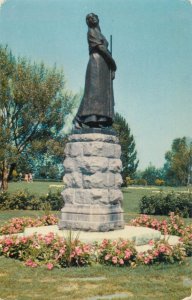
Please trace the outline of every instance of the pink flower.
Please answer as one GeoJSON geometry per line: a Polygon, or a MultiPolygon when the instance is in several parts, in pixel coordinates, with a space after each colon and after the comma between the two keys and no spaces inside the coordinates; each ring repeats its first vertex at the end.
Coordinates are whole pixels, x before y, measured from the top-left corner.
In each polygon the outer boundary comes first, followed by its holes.
{"type": "Polygon", "coordinates": [[[47,265],[47,269],[52,270],[54,266],[52,263],[48,263],[47,265]]]}
{"type": "Polygon", "coordinates": [[[52,239],[48,237],[45,238],[45,242],[48,246],[49,245],[52,243],[52,239]]]}
{"type": "Polygon", "coordinates": [[[125,253],[124,259],[129,259],[131,257],[132,253],[128,248],[127,250],[126,248],[125,253]]]}
{"type": "Polygon", "coordinates": [[[109,254],[105,255],[105,259],[104,257],[105,260],[109,260],[111,256],[112,255],[109,254]]]}
{"type": "Polygon", "coordinates": [[[162,220],[161,222],[163,225],[167,225],[167,221],[166,220],[162,220]]]}
{"type": "Polygon", "coordinates": [[[83,246],[83,250],[85,253],[89,253],[90,251],[90,246],[89,245],[85,245],[83,246]]]}
{"type": "Polygon", "coordinates": [[[150,260],[150,258],[149,257],[145,257],[144,259],[144,263],[147,264],[149,264],[150,260]]]}
{"type": "Polygon", "coordinates": [[[167,250],[166,249],[165,245],[161,245],[159,248],[159,252],[163,253],[167,250]]]}
{"type": "Polygon", "coordinates": [[[150,240],[148,244],[152,246],[154,245],[154,241],[152,240],[150,240]]]}
{"type": "Polygon", "coordinates": [[[5,253],[9,251],[9,247],[5,247],[3,250],[4,254],[5,253]]]}
{"type": "Polygon", "coordinates": [[[119,262],[120,265],[124,265],[124,260],[122,259],[120,259],[119,262]]]}
{"type": "Polygon", "coordinates": [[[156,249],[153,253],[155,257],[158,257],[159,255],[159,251],[157,250],[156,249]]]}
{"type": "Polygon", "coordinates": [[[59,252],[62,256],[65,252],[65,249],[61,248],[59,251],[59,252]]]}
{"type": "Polygon", "coordinates": [[[7,246],[11,246],[13,243],[14,242],[10,239],[8,237],[5,241],[5,243],[7,246]]]}
{"type": "Polygon", "coordinates": [[[30,259],[26,261],[25,264],[27,266],[34,268],[38,266],[37,263],[36,263],[30,259]]]}
{"type": "Polygon", "coordinates": [[[75,251],[76,255],[81,255],[82,253],[82,249],[79,247],[75,247],[75,251]]]}
{"type": "Polygon", "coordinates": [[[117,260],[117,256],[113,256],[112,259],[113,264],[117,264],[118,258],[117,260]]]}
{"type": "Polygon", "coordinates": [[[28,240],[27,237],[22,237],[21,240],[21,242],[25,244],[25,242],[26,244],[28,240]]]}

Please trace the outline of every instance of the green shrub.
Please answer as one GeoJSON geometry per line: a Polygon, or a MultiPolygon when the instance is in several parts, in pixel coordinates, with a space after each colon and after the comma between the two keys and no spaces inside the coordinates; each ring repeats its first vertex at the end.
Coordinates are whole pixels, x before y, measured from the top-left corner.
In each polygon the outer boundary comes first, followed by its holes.
{"type": "Polygon", "coordinates": [[[165,185],[165,181],[162,179],[156,179],[155,181],[155,185],[160,186],[164,186],[165,185]]]}
{"type": "Polygon", "coordinates": [[[49,210],[61,210],[61,207],[62,209],[64,203],[63,199],[61,195],[61,191],[59,188],[59,190],[52,192],[54,191],[49,191],[48,195],[44,195],[39,197],[35,195],[31,194],[26,190],[17,191],[17,192],[11,194],[7,192],[1,192],[0,195],[0,210],[12,210],[16,209],[29,210],[39,210],[44,209],[49,207],[49,210]]]}
{"type": "Polygon", "coordinates": [[[126,177],[126,186],[129,186],[134,184],[136,182],[134,180],[129,177],[126,177]]]}
{"type": "Polygon", "coordinates": [[[169,215],[170,212],[175,212],[180,214],[181,216],[186,217],[192,217],[192,193],[174,193],[174,192],[167,194],[160,192],[160,193],[153,195],[148,196],[144,196],[141,200],[139,205],[141,214],[160,215],[169,215]]]}
{"type": "Polygon", "coordinates": [[[39,199],[34,196],[27,191],[21,190],[22,191],[18,191],[12,194],[6,193],[1,193],[0,200],[0,209],[7,210],[5,209],[9,209],[13,210],[16,209],[20,209],[24,210],[29,209],[35,210],[40,209],[41,205],[39,199]]]}
{"type": "Polygon", "coordinates": [[[135,184],[138,185],[146,186],[147,185],[147,181],[145,179],[141,178],[135,180],[135,184]]]}
{"type": "Polygon", "coordinates": [[[61,210],[61,207],[62,209],[64,203],[63,199],[61,195],[61,191],[59,190],[55,191],[57,192],[49,191],[49,193],[45,196],[41,196],[40,199],[40,203],[41,201],[42,205],[47,204],[49,204],[52,211],[53,210],[61,210]]]}
{"type": "Polygon", "coordinates": [[[9,199],[9,193],[7,192],[2,192],[4,191],[0,192],[0,209],[3,209],[6,201],[9,199]]]}

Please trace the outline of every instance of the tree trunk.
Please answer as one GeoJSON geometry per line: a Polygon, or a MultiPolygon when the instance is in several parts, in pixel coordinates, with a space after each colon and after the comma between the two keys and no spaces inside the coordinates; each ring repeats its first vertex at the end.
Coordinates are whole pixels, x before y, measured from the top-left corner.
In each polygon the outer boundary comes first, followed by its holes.
{"type": "Polygon", "coordinates": [[[5,191],[8,189],[8,168],[6,160],[3,161],[2,174],[2,179],[1,188],[4,192],[5,191]]]}
{"type": "Polygon", "coordinates": [[[16,163],[12,163],[10,166],[8,176],[8,180],[9,182],[12,178],[12,175],[13,171],[16,167],[16,163]]]}

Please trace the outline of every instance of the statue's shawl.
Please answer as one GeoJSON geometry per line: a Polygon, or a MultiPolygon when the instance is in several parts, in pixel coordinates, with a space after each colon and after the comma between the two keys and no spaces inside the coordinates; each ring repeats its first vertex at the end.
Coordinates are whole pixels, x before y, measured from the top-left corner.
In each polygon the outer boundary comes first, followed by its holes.
{"type": "Polygon", "coordinates": [[[89,47],[89,51],[90,53],[97,47],[95,46],[102,45],[104,41],[104,36],[103,36],[98,28],[89,28],[87,36],[89,47]]]}

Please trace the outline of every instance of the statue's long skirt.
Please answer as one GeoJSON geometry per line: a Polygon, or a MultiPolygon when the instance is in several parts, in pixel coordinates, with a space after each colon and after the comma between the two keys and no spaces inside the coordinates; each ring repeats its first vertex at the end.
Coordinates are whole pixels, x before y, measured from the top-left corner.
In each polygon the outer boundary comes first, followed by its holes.
{"type": "Polygon", "coordinates": [[[111,75],[111,71],[103,57],[98,53],[92,53],[90,57],[87,68],[86,74],[84,95],[81,102],[76,118],[79,121],[83,123],[96,122],[108,122],[104,125],[111,125],[112,121],[114,117],[114,102],[113,89],[111,75]]]}

